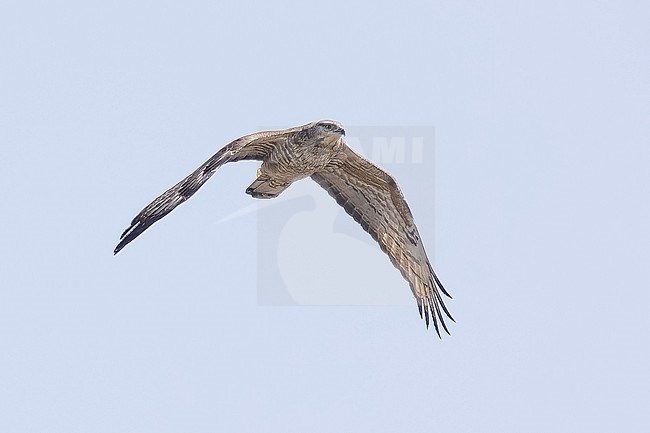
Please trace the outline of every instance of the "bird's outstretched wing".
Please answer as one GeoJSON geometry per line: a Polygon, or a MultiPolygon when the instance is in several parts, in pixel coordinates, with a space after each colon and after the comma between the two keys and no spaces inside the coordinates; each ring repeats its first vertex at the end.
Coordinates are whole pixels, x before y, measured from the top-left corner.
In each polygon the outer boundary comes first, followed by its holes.
{"type": "Polygon", "coordinates": [[[265,131],[245,136],[235,140],[224,147],[193,172],[181,181],[163,193],[141,211],[132,221],[130,226],[122,234],[114,252],[116,254],[153,224],[165,216],[195,193],[214,173],[222,164],[243,160],[263,160],[281,140],[286,140],[289,133],[295,128],[287,130],[279,131],[265,131]]]}
{"type": "Polygon", "coordinates": [[[441,293],[451,297],[446,291],[430,265],[421,239],[408,206],[394,178],[390,175],[346,146],[344,150],[324,169],[315,173],[310,177],[322,187],[379,243],[380,247],[389,257],[391,261],[409,283],[412,291],[417,300],[420,316],[424,316],[428,328],[430,314],[437,333],[440,337],[439,321],[445,331],[449,333],[443,317],[443,312],[454,322],[443,301],[441,293]]]}

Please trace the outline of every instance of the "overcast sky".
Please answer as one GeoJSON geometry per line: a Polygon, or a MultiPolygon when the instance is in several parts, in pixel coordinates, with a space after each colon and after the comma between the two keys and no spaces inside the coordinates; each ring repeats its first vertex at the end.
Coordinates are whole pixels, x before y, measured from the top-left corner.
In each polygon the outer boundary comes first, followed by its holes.
{"type": "Polygon", "coordinates": [[[649,287],[650,221],[650,8],[646,2],[488,1],[367,2],[49,1],[4,0],[0,5],[0,179],[3,194],[0,257],[0,431],[5,432],[370,432],[641,432],[650,429],[649,287]],[[140,209],[234,138],[263,128],[293,126],[324,118],[338,119],[365,154],[395,174],[412,209],[435,269],[454,299],[446,303],[457,321],[441,341],[421,321],[407,284],[371,240],[314,182],[300,181],[276,201],[259,204],[243,192],[255,177],[256,163],[227,164],[192,198],[114,257],[112,253],[120,235],[140,209]]]}

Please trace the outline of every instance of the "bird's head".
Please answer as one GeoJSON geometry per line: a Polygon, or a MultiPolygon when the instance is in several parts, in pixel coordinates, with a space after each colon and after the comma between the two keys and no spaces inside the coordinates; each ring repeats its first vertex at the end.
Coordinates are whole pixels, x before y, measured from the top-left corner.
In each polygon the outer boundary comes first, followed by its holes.
{"type": "Polygon", "coordinates": [[[345,131],[343,127],[339,122],[331,120],[321,120],[314,123],[312,127],[314,136],[319,138],[323,138],[335,136],[336,140],[340,137],[345,135],[345,131]]]}

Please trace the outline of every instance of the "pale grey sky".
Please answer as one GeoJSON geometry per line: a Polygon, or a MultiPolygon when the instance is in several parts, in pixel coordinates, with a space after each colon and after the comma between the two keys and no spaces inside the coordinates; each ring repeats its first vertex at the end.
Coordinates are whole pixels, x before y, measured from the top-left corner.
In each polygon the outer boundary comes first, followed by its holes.
{"type": "MultiPolygon", "coordinates": [[[[505,1],[349,2],[100,2],[4,0],[0,5],[0,180],[3,187],[0,310],[0,427],[1,432],[364,432],[645,432],[650,428],[649,258],[650,122],[650,8],[646,2],[505,1]],[[174,184],[230,140],[266,125],[291,126],[322,118],[341,120],[353,136],[370,127],[426,126],[435,129],[435,157],[427,146],[423,165],[392,164],[440,276],[454,298],[447,303],[458,322],[441,341],[423,326],[405,283],[378,249],[364,248],[364,235],[314,183],[295,185],[308,201],[286,202],[222,222],[254,201],[243,192],[254,178],[255,163],[226,165],[199,193],[115,257],[111,251],[132,217],[155,196],[174,184]],[[356,271],[376,275],[368,280],[389,297],[393,290],[407,296],[386,306],[259,306],[259,267],[271,264],[287,270],[288,255],[257,256],[269,243],[258,216],[298,209],[281,240],[305,251],[300,271],[313,268],[314,280],[342,287],[364,283],[356,271]],[[337,275],[338,238],[359,261],[337,275]],[[316,239],[329,241],[321,251],[312,247],[306,230],[312,220],[316,239]]],[[[293,286],[306,284],[306,273],[283,273],[293,286]]]]}

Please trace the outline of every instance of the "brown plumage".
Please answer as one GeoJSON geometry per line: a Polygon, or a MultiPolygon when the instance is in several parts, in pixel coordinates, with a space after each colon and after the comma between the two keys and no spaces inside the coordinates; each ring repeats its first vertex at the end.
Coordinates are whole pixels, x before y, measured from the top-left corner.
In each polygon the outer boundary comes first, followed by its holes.
{"type": "Polygon", "coordinates": [[[279,131],[266,131],[245,136],[231,142],[184,179],[158,197],[137,215],[122,235],[113,254],[117,253],[154,223],[192,196],[222,164],[244,160],[262,160],[257,179],[247,188],[246,193],[256,198],[275,198],[296,180],[310,177],[328,192],[375,240],[408,282],[417,302],[420,315],[429,327],[429,316],[440,337],[439,322],[444,330],[449,333],[443,315],[453,320],[444,303],[441,293],[450,297],[431,267],[411,212],[394,178],[347,146],[343,139],[345,131],[337,121],[319,121],[302,126],[279,131]]]}

